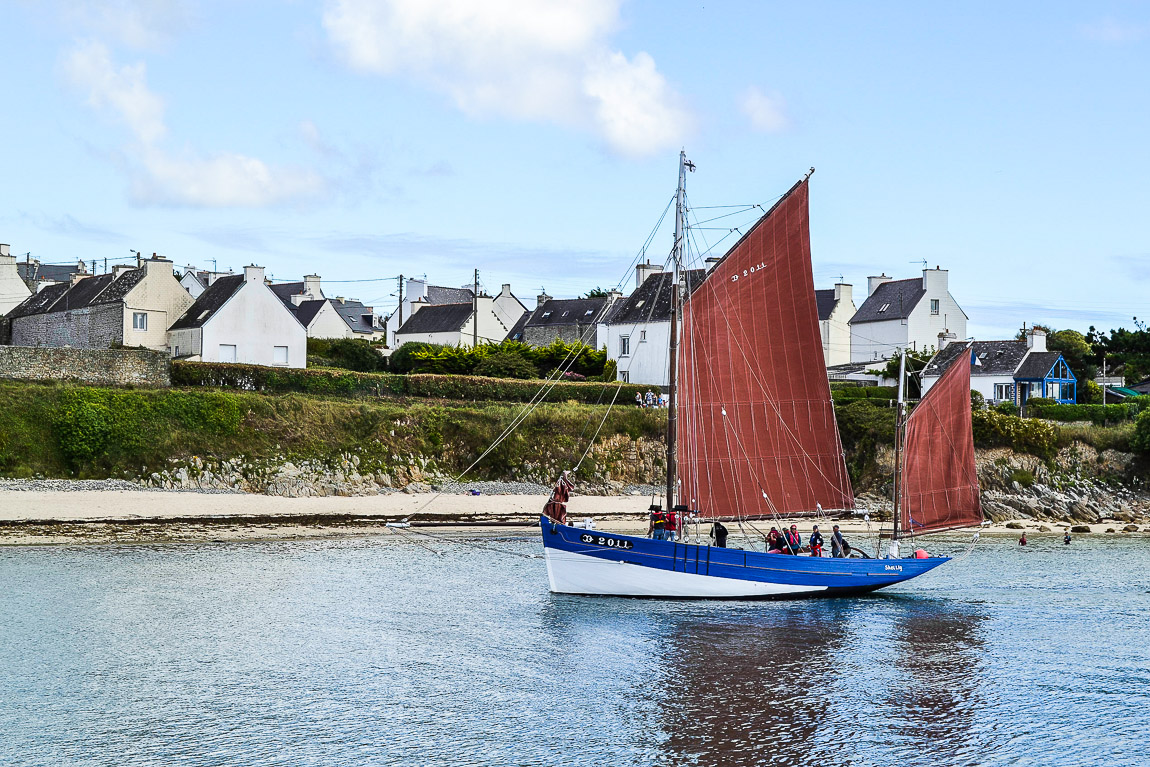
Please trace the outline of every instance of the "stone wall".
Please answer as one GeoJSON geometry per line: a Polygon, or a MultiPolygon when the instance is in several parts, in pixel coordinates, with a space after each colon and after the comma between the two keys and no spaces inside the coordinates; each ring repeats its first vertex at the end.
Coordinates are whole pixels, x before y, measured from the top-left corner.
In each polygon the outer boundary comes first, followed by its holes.
{"type": "Polygon", "coordinates": [[[589,345],[594,346],[595,340],[595,333],[592,327],[592,323],[584,323],[577,322],[569,324],[548,325],[537,327],[525,327],[523,339],[528,345],[540,347],[549,345],[558,339],[566,343],[582,342],[589,345]]]}
{"type": "Polygon", "coordinates": [[[141,349],[89,349],[13,346],[0,346],[0,378],[31,380],[63,380],[95,385],[124,385],[170,387],[170,358],[167,353],[141,349]]]}
{"type": "Polygon", "coordinates": [[[93,349],[107,349],[114,344],[123,344],[123,303],[117,302],[111,304],[95,305],[79,309],[18,317],[12,320],[11,343],[16,346],[71,347],[93,349]]]}

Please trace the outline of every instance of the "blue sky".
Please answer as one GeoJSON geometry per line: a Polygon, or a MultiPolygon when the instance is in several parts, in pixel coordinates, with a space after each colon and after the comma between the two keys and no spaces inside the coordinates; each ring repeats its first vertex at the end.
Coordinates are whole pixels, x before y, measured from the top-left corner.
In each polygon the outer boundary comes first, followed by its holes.
{"type": "MultiPolygon", "coordinates": [[[[1142,3],[680,3],[555,0],[546,4],[500,0],[128,1],[12,0],[2,5],[0,240],[45,262],[124,259],[132,248],[203,267],[263,263],[277,280],[319,272],[328,291],[387,306],[396,274],[425,274],[439,284],[462,285],[477,266],[487,288],[509,281],[519,296],[570,295],[619,283],[673,192],[679,147],[698,165],[687,190],[693,206],[769,202],[812,166],[812,245],[819,288],[845,277],[861,302],[868,273],[915,277],[923,260],[950,269],[951,291],[970,316],[969,332],[982,339],[1009,335],[1024,321],[1074,328],[1131,326],[1130,316],[1150,317],[1150,216],[1146,212],[1150,174],[1150,5],[1142,3]]],[[[654,261],[664,257],[672,236],[667,225],[649,248],[654,261]]],[[[713,243],[723,232],[700,231],[713,243]]]]}

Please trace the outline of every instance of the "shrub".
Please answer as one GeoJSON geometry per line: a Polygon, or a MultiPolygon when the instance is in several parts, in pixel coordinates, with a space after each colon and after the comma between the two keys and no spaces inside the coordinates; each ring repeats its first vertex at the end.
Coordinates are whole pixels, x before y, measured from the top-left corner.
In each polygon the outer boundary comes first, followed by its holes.
{"type": "Polygon", "coordinates": [[[1004,415],[1011,415],[1018,416],[1018,407],[1013,402],[1007,401],[996,404],[993,408],[994,411],[1004,415]]]}
{"type": "Polygon", "coordinates": [[[474,372],[476,376],[499,378],[532,379],[538,375],[535,366],[520,354],[509,351],[499,351],[489,355],[475,367],[474,372]]]}
{"type": "Polygon", "coordinates": [[[80,396],[71,397],[61,409],[54,425],[59,449],[72,469],[74,469],[104,452],[112,430],[112,411],[105,405],[90,401],[80,396]]]}
{"type": "Polygon", "coordinates": [[[1130,439],[1130,445],[1133,450],[1145,454],[1150,454],[1150,409],[1146,409],[1141,412],[1134,421],[1134,432],[1130,439]]]}
{"type": "Polygon", "coordinates": [[[383,370],[386,364],[382,355],[366,339],[344,338],[331,341],[324,356],[332,361],[334,366],[361,372],[374,372],[383,370]]]}
{"type": "Polygon", "coordinates": [[[1142,409],[1141,402],[1125,402],[1107,405],[1097,404],[1061,404],[1052,400],[1035,398],[1027,403],[1027,414],[1032,417],[1064,422],[1079,421],[1088,421],[1099,426],[1126,422],[1132,420],[1142,409]]]}
{"type": "Polygon", "coordinates": [[[1012,471],[1010,477],[1011,481],[1019,483],[1022,487],[1027,488],[1031,487],[1034,483],[1035,479],[1033,473],[1027,470],[1019,468],[1012,471]]]}
{"type": "Polygon", "coordinates": [[[972,389],[970,393],[972,408],[974,411],[986,409],[986,401],[984,396],[981,392],[972,389]]]}
{"type": "Polygon", "coordinates": [[[1008,447],[1017,452],[1028,453],[1044,459],[1052,458],[1057,452],[1059,434],[1053,425],[1034,418],[1020,418],[1016,416],[1003,414],[992,409],[972,412],[972,421],[974,440],[976,447],[1008,447]]]}

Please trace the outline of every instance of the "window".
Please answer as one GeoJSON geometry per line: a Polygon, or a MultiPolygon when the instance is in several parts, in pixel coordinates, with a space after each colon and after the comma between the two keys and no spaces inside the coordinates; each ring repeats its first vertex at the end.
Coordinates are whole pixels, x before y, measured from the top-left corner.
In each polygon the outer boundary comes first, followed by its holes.
{"type": "Polygon", "coordinates": [[[1008,383],[999,383],[995,385],[994,400],[1013,400],[1013,385],[1008,383]]]}
{"type": "Polygon", "coordinates": [[[173,347],[172,356],[178,358],[180,355],[180,347],[177,345],[173,347]]]}
{"type": "Polygon", "coordinates": [[[595,310],[589,309],[585,311],[585,315],[584,316],[592,315],[594,312],[594,311],[595,310]]]}
{"type": "Polygon", "coordinates": [[[551,313],[550,311],[547,311],[542,314],[543,319],[544,318],[549,317],[551,313]]]}
{"type": "Polygon", "coordinates": [[[930,313],[933,315],[938,315],[940,311],[939,306],[939,299],[930,299],[930,313]]]}
{"type": "Polygon", "coordinates": [[[237,347],[233,344],[219,344],[219,361],[233,363],[237,361],[237,347]]]}
{"type": "Polygon", "coordinates": [[[630,340],[629,336],[621,336],[619,340],[620,340],[620,349],[619,356],[624,357],[629,355],[630,340]]]}
{"type": "Polygon", "coordinates": [[[629,383],[629,371],[618,371],[620,382],[629,383]]]}
{"type": "Polygon", "coordinates": [[[288,346],[273,346],[273,365],[288,365],[288,346]]]}
{"type": "Polygon", "coordinates": [[[890,305],[891,304],[887,303],[881,306],[879,310],[879,313],[883,313],[887,311],[889,309],[890,305]]]}
{"type": "Polygon", "coordinates": [[[645,330],[641,330],[640,333],[640,342],[645,342],[646,340],[646,335],[647,331],[645,330]]]}
{"type": "Polygon", "coordinates": [[[147,331],[147,314],[144,312],[133,312],[133,330],[147,331]]]}
{"type": "Polygon", "coordinates": [[[570,311],[564,311],[561,316],[561,317],[565,317],[568,316],[569,312],[570,311]]]}

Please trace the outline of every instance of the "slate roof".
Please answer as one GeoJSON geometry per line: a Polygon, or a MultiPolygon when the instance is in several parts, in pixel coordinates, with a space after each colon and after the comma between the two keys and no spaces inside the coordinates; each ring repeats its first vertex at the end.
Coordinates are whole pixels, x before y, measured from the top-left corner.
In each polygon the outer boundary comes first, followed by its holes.
{"type": "Polygon", "coordinates": [[[1015,373],[1015,378],[1022,379],[1044,379],[1062,356],[1060,352],[1053,351],[1045,352],[1032,352],[1025,360],[1022,365],[1015,373]]]}
{"type": "Polygon", "coordinates": [[[850,320],[851,324],[882,321],[907,318],[925,294],[921,277],[903,280],[891,281],[880,284],[863,303],[850,320]]]}
{"type": "Polygon", "coordinates": [[[295,295],[300,295],[304,293],[304,282],[297,282],[272,284],[269,286],[273,292],[284,303],[290,308],[295,308],[290,298],[295,295]]]}
{"type": "MultiPolygon", "coordinates": [[[[133,288],[146,277],[146,269],[138,268],[122,273],[90,303],[103,304],[113,303],[122,300],[128,293],[133,288]]],[[[81,284],[89,280],[84,280],[81,284]]]]}
{"type": "Polygon", "coordinates": [[[327,302],[327,299],[315,299],[301,302],[298,306],[288,302],[284,305],[293,312],[301,324],[307,327],[327,302]]]}
{"type": "Polygon", "coordinates": [[[38,292],[34,293],[8,312],[6,317],[11,319],[43,313],[68,290],[69,284],[65,282],[49,285],[38,292]]]}
{"type": "Polygon", "coordinates": [[[331,300],[332,306],[352,331],[362,333],[370,333],[374,331],[371,321],[364,322],[363,315],[372,314],[362,302],[355,300],[346,300],[342,302],[335,300],[331,300]]]}
{"type": "Polygon", "coordinates": [[[204,323],[212,317],[244,284],[244,275],[238,274],[219,278],[201,294],[183,316],[178,319],[168,330],[175,330],[202,327],[204,323]]]}
{"type": "MultiPolygon", "coordinates": [[[[972,375],[1013,375],[1027,353],[1028,349],[1025,341],[977,341],[973,342],[972,349],[980,364],[972,366],[972,375]]],[[[952,342],[935,355],[928,363],[923,372],[924,376],[941,376],[950,366],[957,359],[967,350],[967,344],[960,342],[952,342]]]]}
{"type": "Polygon", "coordinates": [[[523,340],[524,330],[531,313],[524,312],[520,317],[508,333],[507,340],[521,341],[523,340]]]}
{"type": "Polygon", "coordinates": [[[437,305],[463,303],[467,303],[473,301],[473,290],[466,288],[455,288],[431,285],[426,285],[426,299],[427,303],[437,305]]]}
{"type": "Polygon", "coordinates": [[[815,290],[815,295],[819,321],[828,320],[835,306],[834,288],[822,290],[815,290]]]}
{"type": "Polygon", "coordinates": [[[546,302],[527,315],[526,327],[546,327],[571,324],[593,322],[598,318],[608,301],[606,297],[567,299],[553,299],[546,302]]]}
{"type": "Polygon", "coordinates": [[[397,335],[419,333],[454,332],[460,330],[472,314],[472,304],[468,302],[424,306],[406,320],[402,327],[398,328],[397,335]]]}
{"type": "MultiPolygon", "coordinates": [[[[605,324],[635,324],[649,322],[670,321],[673,278],[670,272],[653,273],[629,296],[616,302],[604,320],[605,324]]],[[[685,271],[688,294],[698,287],[706,277],[706,270],[698,269],[685,271]]]]}
{"type": "Polygon", "coordinates": [[[37,280],[50,280],[58,282],[69,282],[72,275],[82,272],[78,264],[61,265],[45,264],[39,264],[35,262],[17,261],[17,268],[19,277],[26,282],[37,280]]]}
{"type": "Polygon", "coordinates": [[[57,312],[84,308],[94,303],[97,298],[113,281],[114,273],[107,273],[97,276],[89,277],[81,280],[64,292],[60,299],[46,311],[57,312]]]}

